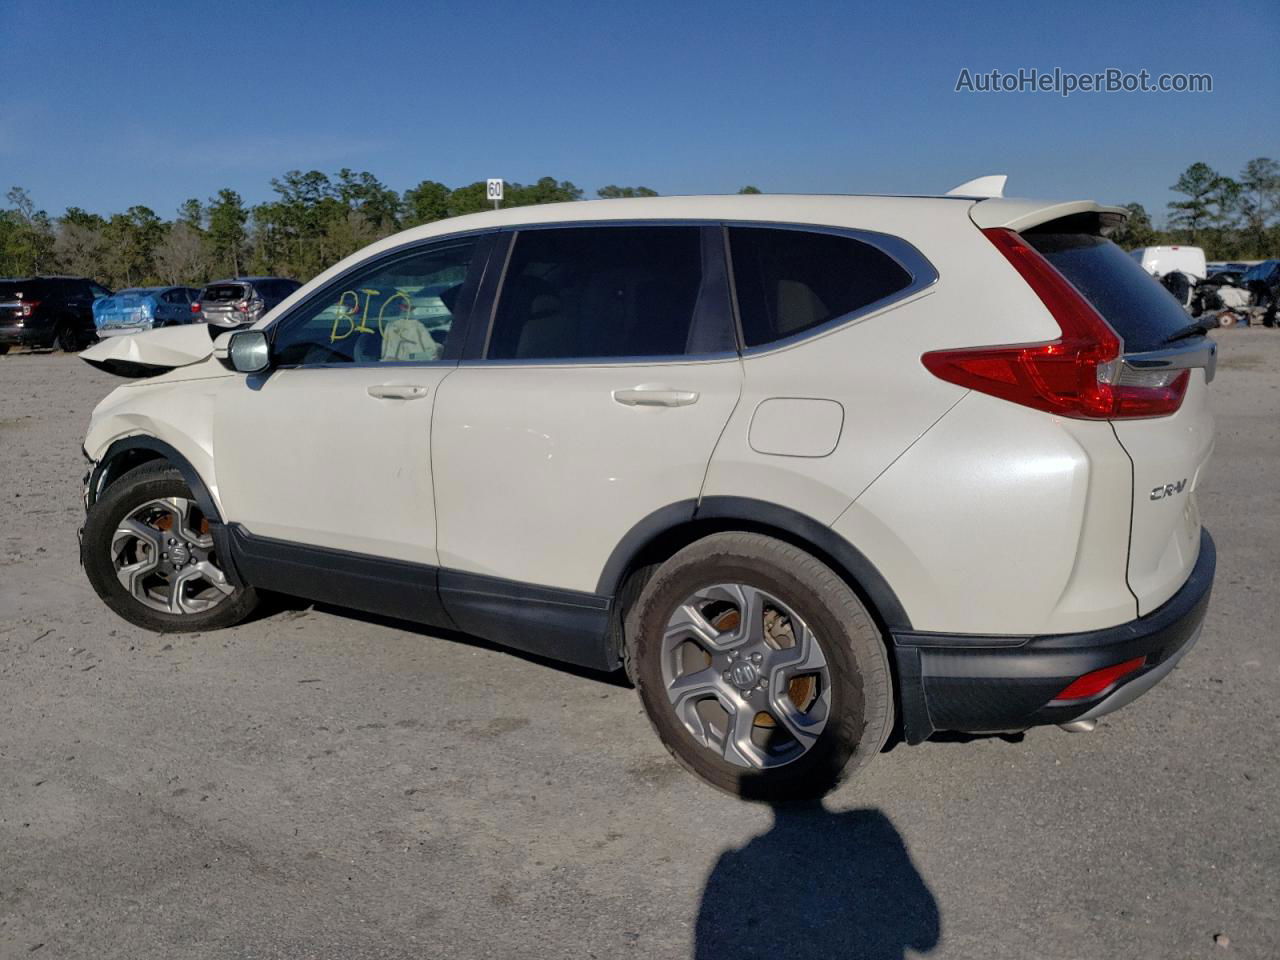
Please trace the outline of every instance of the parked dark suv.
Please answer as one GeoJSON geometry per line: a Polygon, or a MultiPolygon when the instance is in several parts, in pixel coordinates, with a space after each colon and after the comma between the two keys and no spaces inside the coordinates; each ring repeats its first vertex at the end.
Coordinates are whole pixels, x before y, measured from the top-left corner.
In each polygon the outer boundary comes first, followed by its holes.
{"type": "Polygon", "coordinates": [[[110,290],[85,277],[38,276],[26,278],[0,280],[0,355],[6,354],[12,345],[43,347],[57,346],[67,352],[77,351],[97,338],[92,308],[95,300],[112,295],[110,290]]]}
{"type": "Polygon", "coordinates": [[[204,288],[192,310],[201,314],[202,321],[216,326],[231,328],[254,323],[300,287],[300,283],[292,279],[275,277],[242,277],[211,283],[204,288]]]}

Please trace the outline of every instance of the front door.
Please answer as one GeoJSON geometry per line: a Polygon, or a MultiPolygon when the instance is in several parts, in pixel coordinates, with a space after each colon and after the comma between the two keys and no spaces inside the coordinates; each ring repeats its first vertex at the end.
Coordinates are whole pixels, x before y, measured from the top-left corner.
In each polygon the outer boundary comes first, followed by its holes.
{"type": "MultiPolygon", "coordinates": [[[[474,284],[472,266],[482,267],[481,240],[471,237],[429,243],[357,268],[272,324],[273,369],[268,375],[228,381],[216,398],[214,441],[217,486],[227,522],[253,537],[407,563],[434,565],[437,561],[430,455],[432,411],[440,385],[456,367],[445,348],[462,333],[460,320],[474,284]]],[[[331,565],[342,563],[341,555],[330,555],[331,565]]]]}

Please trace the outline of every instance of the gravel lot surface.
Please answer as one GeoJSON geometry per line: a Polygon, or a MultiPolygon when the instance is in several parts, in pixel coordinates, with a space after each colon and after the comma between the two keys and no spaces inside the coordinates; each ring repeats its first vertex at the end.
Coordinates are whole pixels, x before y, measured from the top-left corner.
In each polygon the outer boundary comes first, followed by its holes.
{"type": "Polygon", "coordinates": [[[69,356],[12,354],[0,359],[0,958],[477,958],[746,957],[1273,958],[1280,955],[1280,332],[1226,329],[1213,394],[1220,425],[1215,459],[1201,492],[1202,515],[1219,543],[1218,581],[1202,641],[1163,685],[1086,736],[1039,728],[1020,738],[954,739],[892,749],[818,808],[780,811],[730,800],[683,774],[652,736],[633,691],[611,678],[580,674],[489,647],[325,609],[281,609],[232,631],[184,636],[151,636],[118,620],[94,597],[77,563],[82,438],[92,406],[118,382],[69,356]]]}

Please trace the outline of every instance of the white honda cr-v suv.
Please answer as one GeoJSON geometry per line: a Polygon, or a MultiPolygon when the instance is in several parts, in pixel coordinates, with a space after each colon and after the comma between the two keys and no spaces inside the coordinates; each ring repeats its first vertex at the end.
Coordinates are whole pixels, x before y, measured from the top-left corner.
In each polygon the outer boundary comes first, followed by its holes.
{"type": "Polygon", "coordinates": [[[981,197],[746,196],[631,199],[518,208],[438,222],[378,242],[313,279],[250,329],[217,337],[201,326],[167,329],[102,344],[83,356],[134,379],[98,405],[89,430],[83,565],[100,597],[123,618],[153,630],[205,630],[241,621],[264,590],[288,593],[459,631],[602,671],[626,668],[662,741],[683,765],[723,790],[774,798],[818,793],[878,753],[896,726],[907,743],[940,731],[1006,731],[1050,722],[1082,728],[1156,684],[1197,638],[1216,564],[1194,497],[1214,436],[1207,400],[1216,349],[1165,290],[1105,236],[1125,214],[1090,202],[1052,203],[981,197]]]}

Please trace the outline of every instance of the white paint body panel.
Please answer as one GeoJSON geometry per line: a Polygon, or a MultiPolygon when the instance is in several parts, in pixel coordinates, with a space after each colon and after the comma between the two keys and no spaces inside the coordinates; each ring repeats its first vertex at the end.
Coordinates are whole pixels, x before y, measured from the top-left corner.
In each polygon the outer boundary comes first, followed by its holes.
{"type": "Polygon", "coordinates": [[[742,377],[739,359],[695,363],[568,365],[464,364],[442,384],[435,414],[433,453],[441,564],[454,569],[561,588],[594,591],[609,556],[632,526],[660,507],[698,497],[713,448],[738,400],[742,377]],[[679,407],[627,406],[616,402],[611,393],[641,387],[698,393],[697,402],[679,407]]]}
{"type": "Polygon", "coordinates": [[[828,456],[837,448],[844,424],[844,409],[840,403],[827,399],[778,397],[764,400],[755,409],[750,421],[748,441],[752,450],[764,455],[813,458],[828,456]]]}
{"type": "Polygon", "coordinates": [[[977,393],[969,393],[927,434],[880,476],[834,524],[835,530],[866,553],[895,588],[916,630],[981,634],[1036,634],[1087,630],[1124,622],[1136,617],[1136,606],[1125,580],[1129,514],[1130,466],[1108,423],[1061,419],[977,393]]]}
{"type": "Polygon", "coordinates": [[[1208,402],[1208,387],[1203,369],[1194,370],[1181,408],[1172,416],[1149,420],[1138,420],[1115,423],[1116,435],[1132,459],[1134,472],[1131,546],[1128,570],[1129,583],[1138,599],[1140,612],[1145,616],[1170,598],[1187,578],[1199,557],[1201,524],[1196,495],[1200,477],[1213,449],[1214,421],[1208,402]],[[1164,496],[1165,486],[1186,484],[1164,496]],[[1152,492],[1159,488],[1163,494],[1153,501],[1152,492]]]}
{"type": "Polygon", "coordinates": [[[437,562],[430,455],[432,409],[440,384],[456,367],[424,364],[412,367],[344,366],[277,370],[255,389],[241,377],[228,384],[218,398],[214,430],[219,490],[225,517],[257,535],[401,560],[432,564],[437,562]],[[368,388],[393,384],[426,387],[426,396],[408,401],[370,397],[368,388]]]}

